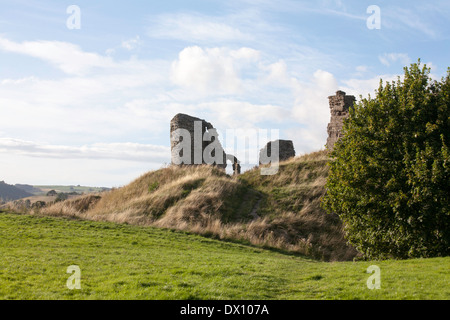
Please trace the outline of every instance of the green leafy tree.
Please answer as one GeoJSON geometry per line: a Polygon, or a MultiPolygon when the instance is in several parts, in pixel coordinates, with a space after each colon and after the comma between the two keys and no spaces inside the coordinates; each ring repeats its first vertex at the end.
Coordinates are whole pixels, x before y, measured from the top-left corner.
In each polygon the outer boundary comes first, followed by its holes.
{"type": "Polygon", "coordinates": [[[336,212],[343,221],[347,240],[367,258],[406,258],[450,255],[450,153],[449,149],[450,137],[450,67],[446,77],[434,82],[429,76],[430,70],[425,64],[422,68],[420,61],[404,68],[404,79],[384,84],[382,80],[374,98],[363,99],[350,110],[349,117],[344,121],[343,136],[336,144],[331,154],[330,173],[326,185],[327,192],[322,203],[327,212],[336,212]]]}

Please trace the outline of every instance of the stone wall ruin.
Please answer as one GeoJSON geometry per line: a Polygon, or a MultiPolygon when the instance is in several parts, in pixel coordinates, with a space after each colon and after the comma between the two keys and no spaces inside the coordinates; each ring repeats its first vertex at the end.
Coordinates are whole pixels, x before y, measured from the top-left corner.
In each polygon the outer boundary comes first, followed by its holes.
{"type": "Polygon", "coordinates": [[[179,113],[172,118],[170,123],[171,161],[173,165],[195,165],[210,164],[223,169],[227,168],[227,160],[232,162],[233,174],[240,174],[240,169],[239,161],[234,155],[226,154],[218,138],[217,130],[213,127],[211,123],[199,118],[190,116],[186,114],[179,113]],[[189,139],[187,142],[185,139],[189,139]]]}
{"type": "Polygon", "coordinates": [[[269,164],[273,160],[277,158],[271,153],[276,151],[278,148],[278,162],[283,161],[295,156],[295,152],[292,140],[274,140],[276,141],[271,141],[266,144],[265,147],[260,150],[259,157],[259,164],[269,164]]]}
{"type": "Polygon", "coordinates": [[[335,96],[328,96],[331,115],[330,123],[329,123],[327,128],[328,136],[326,144],[328,150],[332,151],[335,143],[342,135],[343,122],[346,117],[347,119],[349,112],[349,108],[353,105],[356,100],[353,95],[346,95],[346,93],[342,91],[337,91],[335,96]]]}
{"type": "MultiPolygon", "coordinates": [[[[197,165],[208,164],[216,166],[225,170],[227,166],[227,160],[231,162],[233,169],[233,174],[239,174],[241,169],[240,162],[234,155],[226,154],[219,140],[217,131],[212,124],[202,119],[185,114],[179,113],[172,118],[170,123],[171,161],[175,165],[197,165]]],[[[329,151],[333,150],[334,145],[342,135],[343,123],[344,119],[348,117],[349,113],[349,108],[352,107],[356,100],[353,95],[346,95],[345,92],[338,90],[335,95],[328,97],[331,116],[327,129],[328,136],[326,146],[329,151]]],[[[295,156],[295,152],[292,140],[275,140],[267,143],[265,147],[260,150],[259,155],[259,164],[267,164],[286,160],[295,156]],[[278,158],[271,152],[276,152],[277,148],[279,152],[278,158]]]]}

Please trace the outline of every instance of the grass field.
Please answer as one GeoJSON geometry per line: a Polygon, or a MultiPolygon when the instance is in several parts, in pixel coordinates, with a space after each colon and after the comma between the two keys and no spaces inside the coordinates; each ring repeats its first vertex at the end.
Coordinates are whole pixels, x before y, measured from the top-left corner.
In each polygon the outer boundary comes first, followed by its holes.
{"type": "Polygon", "coordinates": [[[85,193],[101,192],[106,188],[100,187],[78,186],[73,186],[51,185],[34,185],[33,187],[43,190],[41,191],[43,192],[38,194],[46,194],[49,190],[54,190],[59,193],[61,192],[70,193],[70,192],[85,193]]]}
{"type": "Polygon", "coordinates": [[[322,262],[238,243],[225,242],[179,231],[94,221],[70,220],[66,218],[45,217],[0,213],[0,299],[245,299],[450,299],[450,257],[441,258],[394,261],[322,262]],[[366,282],[370,275],[365,270],[371,265],[378,265],[381,271],[381,289],[368,290],[366,282]],[[81,271],[81,289],[67,289],[66,282],[71,274],[66,272],[69,265],[78,265],[81,271]]]}

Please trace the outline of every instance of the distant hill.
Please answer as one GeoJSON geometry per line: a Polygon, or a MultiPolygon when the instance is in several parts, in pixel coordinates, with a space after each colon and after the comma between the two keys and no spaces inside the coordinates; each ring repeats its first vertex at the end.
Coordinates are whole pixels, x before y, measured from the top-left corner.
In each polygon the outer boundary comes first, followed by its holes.
{"type": "Polygon", "coordinates": [[[8,201],[15,200],[27,197],[34,195],[21,189],[13,185],[10,185],[4,182],[5,181],[0,181],[0,198],[4,201],[8,201]]]}
{"type": "Polygon", "coordinates": [[[45,192],[39,188],[37,188],[31,185],[25,184],[15,184],[14,186],[24,191],[35,195],[39,194],[43,194],[45,192]]]}
{"type": "Polygon", "coordinates": [[[110,188],[104,187],[98,187],[84,186],[76,185],[78,186],[70,185],[65,186],[63,185],[34,185],[33,188],[41,190],[41,194],[46,194],[49,190],[54,190],[58,193],[69,193],[74,192],[87,194],[89,193],[93,193],[102,192],[110,190],[110,188]]]}

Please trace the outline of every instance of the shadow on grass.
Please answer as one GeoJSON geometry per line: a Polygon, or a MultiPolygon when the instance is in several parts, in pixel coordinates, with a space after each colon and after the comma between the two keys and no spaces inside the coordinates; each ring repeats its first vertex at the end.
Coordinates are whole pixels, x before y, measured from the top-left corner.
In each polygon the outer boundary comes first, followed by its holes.
{"type": "Polygon", "coordinates": [[[317,262],[322,262],[327,261],[322,259],[322,257],[317,257],[306,255],[302,253],[287,250],[266,245],[256,245],[247,240],[241,239],[225,238],[221,238],[217,235],[212,233],[208,233],[200,234],[194,232],[182,230],[173,229],[165,228],[161,228],[161,229],[183,234],[199,236],[205,238],[220,241],[226,243],[236,244],[254,249],[257,249],[261,251],[267,251],[276,253],[281,254],[287,256],[298,257],[307,260],[317,262]]]}

